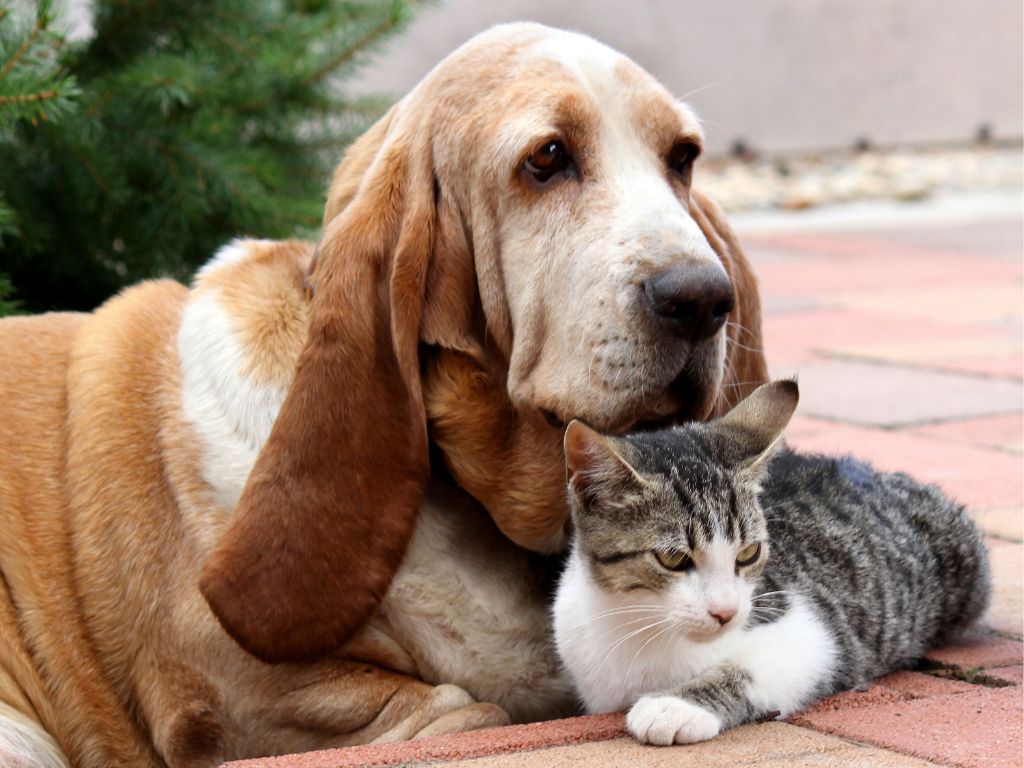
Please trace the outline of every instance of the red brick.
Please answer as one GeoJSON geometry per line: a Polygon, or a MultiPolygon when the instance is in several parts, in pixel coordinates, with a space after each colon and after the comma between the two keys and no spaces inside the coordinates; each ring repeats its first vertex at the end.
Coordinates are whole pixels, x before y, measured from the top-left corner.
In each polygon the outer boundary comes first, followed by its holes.
{"type": "Polygon", "coordinates": [[[1024,511],[1019,507],[979,510],[971,510],[971,516],[982,530],[988,535],[1011,541],[1024,541],[1024,511]]]}
{"type": "Polygon", "coordinates": [[[885,291],[870,291],[848,292],[837,298],[837,303],[845,307],[869,312],[876,311],[896,315],[901,318],[929,320],[940,318],[950,323],[1000,326],[1008,330],[1019,330],[1021,310],[1021,291],[1018,283],[1006,281],[980,283],[973,280],[908,290],[899,287],[885,291]]]}
{"type": "Polygon", "coordinates": [[[953,695],[974,690],[975,686],[958,680],[943,678],[918,672],[900,671],[881,678],[864,691],[846,691],[826,698],[814,704],[802,713],[790,718],[790,722],[799,725],[808,725],[815,714],[871,707],[914,699],[953,695]]]}
{"type": "Polygon", "coordinates": [[[1021,664],[1024,660],[1024,644],[1018,641],[1005,639],[990,635],[975,634],[956,645],[934,650],[926,654],[927,658],[944,663],[958,666],[964,669],[1002,667],[1021,664]]]}
{"type": "MultiPolygon", "coordinates": [[[[876,768],[940,768],[933,763],[875,747],[860,744],[783,723],[774,722],[736,728],[706,742],[668,747],[642,745],[630,739],[618,739],[598,743],[544,749],[441,764],[429,763],[436,768],[538,768],[709,768],[848,768],[852,766],[876,768]]],[[[426,767],[427,763],[413,763],[406,768],[426,767]]]]}
{"type": "Polygon", "coordinates": [[[358,746],[341,749],[326,750],[285,757],[244,760],[225,764],[231,768],[354,768],[358,766],[394,766],[416,761],[430,762],[440,760],[463,759],[503,753],[537,749],[550,746],[607,740],[624,735],[624,717],[619,713],[550,721],[525,725],[517,725],[387,744],[358,746]]]}
{"type": "Polygon", "coordinates": [[[931,438],[975,445],[1020,451],[1024,450],[1024,413],[1018,413],[959,420],[916,428],[911,433],[931,438]]]}
{"type": "Polygon", "coordinates": [[[1010,355],[1006,356],[956,358],[948,361],[948,367],[962,371],[1004,377],[1013,377],[1019,380],[1023,378],[1021,357],[1017,355],[1010,355]]]}
{"type": "Polygon", "coordinates": [[[988,545],[993,586],[990,606],[984,620],[989,627],[1005,635],[1010,635],[1020,638],[1024,633],[1024,544],[999,540],[991,540],[988,545]]]}
{"type": "Polygon", "coordinates": [[[986,674],[1012,683],[1016,685],[1021,685],[1024,681],[1024,666],[1020,665],[998,668],[987,670],[986,674]]]}
{"type": "Polygon", "coordinates": [[[900,671],[883,677],[876,682],[877,686],[905,694],[909,699],[931,698],[968,692],[976,689],[972,684],[957,680],[911,671],[900,671]]]}
{"type": "Polygon", "coordinates": [[[872,312],[835,308],[766,315],[763,320],[763,346],[769,362],[774,365],[784,365],[812,360],[816,354],[884,340],[890,343],[924,341],[940,337],[954,338],[971,336],[977,332],[968,326],[899,317],[881,312],[872,312]]]}
{"type": "Polygon", "coordinates": [[[846,710],[807,713],[799,723],[823,732],[892,749],[903,753],[965,768],[1004,768],[1019,764],[1023,748],[1021,720],[1024,709],[1019,688],[988,688],[977,687],[976,691],[954,695],[910,700],[846,710]]]}
{"type": "Polygon", "coordinates": [[[787,436],[798,434],[811,434],[830,429],[834,426],[834,422],[804,416],[797,414],[791,420],[786,430],[787,436]]]}
{"type": "Polygon", "coordinates": [[[790,717],[788,721],[798,725],[806,725],[805,719],[823,713],[872,707],[912,699],[911,695],[903,691],[874,684],[864,691],[846,691],[830,696],[815,703],[801,713],[790,717]]]}
{"type": "Polygon", "coordinates": [[[926,482],[936,483],[960,502],[979,508],[1016,507],[1024,503],[1024,470],[1020,457],[976,447],[942,442],[905,433],[836,424],[829,429],[803,435],[793,435],[788,442],[798,450],[838,454],[850,453],[873,463],[877,468],[887,471],[903,471],[926,482]]]}
{"type": "Polygon", "coordinates": [[[771,295],[804,295],[816,297],[852,291],[876,293],[900,291],[905,296],[936,286],[958,285],[991,282],[1012,283],[1019,280],[1020,268],[1013,263],[997,260],[973,264],[969,256],[922,256],[904,251],[872,254],[855,246],[838,258],[823,256],[804,256],[792,251],[794,258],[786,260],[779,258],[757,266],[760,285],[765,293],[771,295]]]}
{"type": "Polygon", "coordinates": [[[804,415],[855,424],[888,427],[914,427],[924,422],[946,421],[1020,412],[1024,396],[1024,389],[1019,382],[983,378],[954,373],[850,360],[820,360],[802,364],[798,368],[801,391],[800,412],[804,415]]]}

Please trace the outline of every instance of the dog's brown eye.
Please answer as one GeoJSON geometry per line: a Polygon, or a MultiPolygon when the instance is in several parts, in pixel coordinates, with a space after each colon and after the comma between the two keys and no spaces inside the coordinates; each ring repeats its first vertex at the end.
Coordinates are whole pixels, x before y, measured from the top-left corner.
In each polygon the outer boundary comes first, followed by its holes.
{"type": "Polygon", "coordinates": [[[571,173],[574,169],[572,160],[562,143],[558,141],[550,141],[543,144],[528,157],[524,165],[525,170],[538,182],[542,184],[546,183],[559,173],[571,173]]]}
{"type": "Polygon", "coordinates": [[[761,547],[760,543],[753,543],[743,548],[738,554],[736,560],[736,566],[743,567],[751,565],[759,559],[761,554],[761,547]]]}
{"type": "Polygon", "coordinates": [[[661,566],[669,570],[676,571],[686,571],[691,570],[694,566],[692,559],[683,552],[676,550],[654,550],[653,554],[661,566]]]}
{"type": "Polygon", "coordinates": [[[679,176],[685,184],[689,184],[691,179],[693,162],[700,153],[700,148],[695,144],[687,142],[680,142],[675,145],[669,154],[667,161],[669,168],[679,176]]]}

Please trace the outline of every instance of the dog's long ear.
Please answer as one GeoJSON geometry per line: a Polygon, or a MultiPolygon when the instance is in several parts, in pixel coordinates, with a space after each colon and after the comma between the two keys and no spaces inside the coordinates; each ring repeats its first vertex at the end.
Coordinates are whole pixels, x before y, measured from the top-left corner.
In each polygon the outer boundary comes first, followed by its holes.
{"type": "Polygon", "coordinates": [[[326,223],[310,278],[311,299],[309,336],[298,362],[296,376],[267,441],[257,459],[231,521],[203,569],[199,587],[223,626],[245,649],[263,660],[275,662],[307,659],[336,649],[371,616],[384,596],[405,552],[429,471],[427,436],[418,358],[427,276],[435,239],[435,186],[428,132],[392,111],[346,156],[329,199],[333,218],[326,223]]]}
{"type": "Polygon", "coordinates": [[[736,303],[728,318],[725,376],[712,415],[722,415],[768,380],[768,371],[763,348],[761,328],[761,309],[757,282],[750,264],[746,258],[735,235],[717,204],[696,190],[691,190],[690,213],[703,232],[709,243],[719,256],[733,284],[736,303]]]}

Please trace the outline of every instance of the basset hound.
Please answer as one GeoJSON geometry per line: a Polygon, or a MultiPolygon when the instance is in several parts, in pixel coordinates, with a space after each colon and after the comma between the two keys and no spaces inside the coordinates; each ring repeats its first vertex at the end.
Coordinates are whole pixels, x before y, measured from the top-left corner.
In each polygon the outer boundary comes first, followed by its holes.
{"type": "Polygon", "coordinates": [[[331,182],[319,243],[235,240],[198,272],[190,288],[166,279],[129,288],[92,313],[5,319],[0,329],[0,765],[45,766],[212,766],[228,759],[437,734],[571,713],[575,704],[548,642],[549,559],[567,540],[561,426],[574,417],[609,431],[722,412],[766,379],[756,279],[718,208],[690,185],[703,137],[696,116],[632,61],[587,37],[527,23],[495,27],[458,48],[348,149],[331,182]]]}

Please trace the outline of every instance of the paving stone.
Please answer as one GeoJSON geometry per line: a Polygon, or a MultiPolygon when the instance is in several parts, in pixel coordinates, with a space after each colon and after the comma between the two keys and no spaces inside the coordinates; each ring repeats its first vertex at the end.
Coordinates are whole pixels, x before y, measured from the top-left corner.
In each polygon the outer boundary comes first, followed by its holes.
{"type": "Polygon", "coordinates": [[[948,372],[982,373],[1003,378],[1021,378],[1021,342],[1014,334],[1001,332],[997,334],[979,335],[951,338],[943,335],[935,338],[895,342],[888,340],[863,344],[829,343],[827,351],[833,356],[867,362],[878,362],[948,372]],[[1008,370],[1006,361],[1012,361],[1017,364],[1008,370]]]}
{"type": "Polygon", "coordinates": [[[1024,470],[1020,457],[976,447],[942,442],[905,433],[838,424],[834,424],[830,428],[810,433],[789,435],[788,439],[791,446],[797,450],[841,455],[849,453],[873,463],[878,469],[886,471],[903,471],[925,482],[936,483],[954,498],[968,506],[982,509],[1020,506],[1024,501],[1024,470]]]}
{"type": "Polygon", "coordinates": [[[806,312],[828,310],[827,304],[822,301],[802,296],[773,295],[762,297],[762,312],[765,316],[781,314],[790,314],[800,312],[806,312]]]}
{"type": "Polygon", "coordinates": [[[1019,688],[988,688],[976,686],[976,691],[961,694],[896,702],[875,707],[808,714],[800,722],[821,731],[868,743],[942,763],[971,768],[1005,768],[1019,763],[1024,744],[1022,740],[1021,719],[1024,712],[1019,688]]]}
{"type": "Polygon", "coordinates": [[[877,686],[904,694],[910,699],[930,698],[974,691],[975,686],[967,682],[911,671],[900,671],[886,676],[875,682],[877,686]]]}
{"type": "MultiPolygon", "coordinates": [[[[777,259],[769,263],[757,264],[758,279],[764,293],[768,295],[779,294],[815,297],[843,295],[868,299],[873,296],[880,298],[871,307],[899,306],[913,307],[914,313],[921,312],[920,297],[929,297],[933,291],[945,292],[947,287],[968,284],[983,286],[990,284],[1004,286],[1020,279],[1021,271],[1018,265],[1002,260],[980,260],[976,262],[959,254],[918,254],[880,247],[878,254],[867,251],[872,245],[858,245],[842,253],[817,252],[810,258],[777,259]]],[[[936,318],[945,317],[938,306],[936,318]]],[[[936,308],[928,298],[927,307],[936,308]]],[[[797,257],[801,251],[791,251],[797,257]]]]}
{"type": "Polygon", "coordinates": [[[948,367],[964,372],[1009,378],[1020,379],[1024,378],[1021,357],[1018,353],[1013,355],[972,357],[960,358],[956,360],[949,361],[948,367]]]}
{"type": "Polygon", "coordinates": [[[1013,282],[1005,281],[991,284],[943,285],[928,289],[917,289],[911,292],[894,290],[865,293],[849,293],[838,299],[842,306],[868,311],[883,311],[890,314],[922,319],[941,318],[945,321],[971,323],[992,323],[1012,329],[1018,327],[1021,314],[1021,286],[1013,282]]]}
{"type": "Polygon", "coordinates": [[[917,251],[959,252],[973,260],[980,258],[996,258],[1010,260],[1019,265],[1024,245],[1023,231],[1019,221],[991,221],[981,228],[975,224],[965,225],[951,225],[909,229],[892,229],[885,232],[884,238],[889,247],[904,247],[917,251]]]}
{"type": "Polygon", "coordinates": [[[1016,685],[1021,685],[1024,681],[1024,666],[1020,665],[994,669],[987,672],[988,675],[1010,682],[1016,685]]]}
{"type": "Polygon", "coordinates": [[[798,369],[801,393],[800,411],[804,416],[821,417],[864,425],[887,426],[913,425],[930,422],[1019,412],[1024,401],[1024,387],[1021,383],[883,365],[841,361],[823,361],[802,364],[798,369]]]}
{"type": "Polygon", "coordinates": [[[586,742],[591,744],[624,735],[624,717],[620,714],[606,714],[479,730],[465,733],[423,738],[417,740],[325,750],[289,756],[238,761],[226,764],[232,768],[354,768],[358,766],[388,766],[439,760],[450,760],[505,752],[516,753],[550,746],[586,742]]]}
{"type": "MultiPolygon", "coordinates": [[[[881,312],[864,312],[826,306],[815,310],[766,315],[762,324],[764,347],[769,363],[773,365],[783,365],[812,360],[824,354],[859,345],[877,344],[881,340],[906,344],[927,343],[936,338],[954,339],[976,335],[976,330],[970,327],[927,320],[910,320],[881,312]]],[[[823,302],[828,303],[828,297],[823,297],[823,302]]]]}
{"type": "Polygon", "coordinates": [[[964,638],[956,644],[945,648],[932,650],[926,654],[927,658],[947,664],[955,665],[965,669],[1005,667],[1024,663],[1024,643],[981,632],[976,632],[964,638]]]}
{"type": "Polygon", "coordinates": [[[993,588],[991,604],[988,612],[985,617],[985,623],[994,630],[1020,638],[1024,633],[1024,612],[1022,612],[1022,602],[1024,593],[1024,545],[1017,543],[1003,543],[989,548],[993,580],[993,588]]]}
{"type": "Polygon", "coordinates": [[[913,697],[907,692],[884,686],[874,684],[862,691],[846,691],[827,697],[816,702],[802,712],[789,718],[789,722],[800,725],[805,724],[802,719],[815,713],[854,709],[866,707],[874,707],[885,704],[908,700],[913,697]]]}
{"type": "Polygon", "coordinates": [[[640,766],[647,768],[724,768],[741,765],[762,768],[782,768],[786,766],[833,768],[841,766],[873,766],[899,768],[923,768],[932,764],[926,761],[876,748],[853,743],[783,723],[767,723],[733,729],[708,742],[670,747],[642,746],[629,738],[572,747],[556,747],[533,752],[491,757],[444,764],[453,768],[558,768],[583,765],[593,768],[640,766]]]}
{"type": "Polygon", "coordinates": [[[1016,413],[952,421],[915,428],[912,433],[927,437],[1020,452],[1024,452],[1024,411],[1016,413]]]}
{"type": "Polygon", "coordinates": [[[991,536],[1017,541],[1024,541],[1024,510],[1020,507],[1010,507],[1008,508],[992,509],[976,511],[971,509],[971,516],[982,530],[991,536]]]}
{"type": "Polygon", "coordinates": [[[786,429],[786,434],[789,439],[795,435],[808,435],[817,433],[836,427],[834,422],[817,419],[796,414],[790,421],[786,429]]]}

